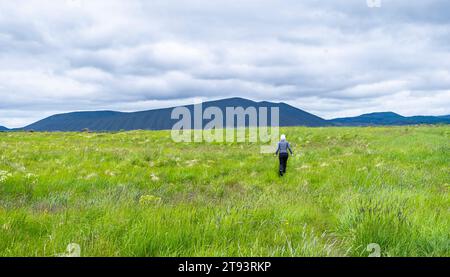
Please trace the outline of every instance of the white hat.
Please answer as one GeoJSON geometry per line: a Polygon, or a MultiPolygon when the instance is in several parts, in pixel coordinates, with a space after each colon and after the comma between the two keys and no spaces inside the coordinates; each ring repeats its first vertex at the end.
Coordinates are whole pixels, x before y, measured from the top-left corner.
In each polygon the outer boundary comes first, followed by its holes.
{"type": "Polygon", "coordinates": [[[286,137],[283,133],[280,138],[282,140],[280,141],[285,141],[286,139],[286,137]]]}

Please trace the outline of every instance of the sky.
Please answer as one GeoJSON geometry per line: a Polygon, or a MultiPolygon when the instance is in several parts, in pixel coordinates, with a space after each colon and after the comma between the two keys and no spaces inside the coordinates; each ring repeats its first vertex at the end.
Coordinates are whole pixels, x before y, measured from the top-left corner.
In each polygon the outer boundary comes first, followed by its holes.
{"type": "Polygon", "coordinates": [[[0,0],[0,126],[21,127],[53,114],[73,111],[96,110],[134,111],[188,104],[200,100],[210,100],[237,96],[259,101],[263,100],[287,103],[327,119],[379,111],[391,111],[406,115],[450,115],[450,1],[444,0],[380,0],[381,7],[369,7],[375,0],[160,0],[144,1],[86,0],[0,0]]]}

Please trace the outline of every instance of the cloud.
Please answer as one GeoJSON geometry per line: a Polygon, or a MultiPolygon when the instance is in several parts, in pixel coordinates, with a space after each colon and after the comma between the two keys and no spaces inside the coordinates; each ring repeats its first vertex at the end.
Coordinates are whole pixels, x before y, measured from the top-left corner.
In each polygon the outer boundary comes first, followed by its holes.
{"type": "Polygon", "coordinates": [[[161,0],[157,1],[81,0],[17,0],[19,1],[0,1],[0,125],[19,127],[57,112],[106,109],[133,111],[189,103],[193,98],[214,99],[237,96],[258,100],[284,101],[323,117],[346,116],[375,111],[392,111],[407,115],[420,114],[450,114],[450,19],[446,13],[450,7],[448,1],[433,0],[429,1],[383,0],[381,9],[369,9],[365,0],[316,1],[236,0],[161,0]]]}

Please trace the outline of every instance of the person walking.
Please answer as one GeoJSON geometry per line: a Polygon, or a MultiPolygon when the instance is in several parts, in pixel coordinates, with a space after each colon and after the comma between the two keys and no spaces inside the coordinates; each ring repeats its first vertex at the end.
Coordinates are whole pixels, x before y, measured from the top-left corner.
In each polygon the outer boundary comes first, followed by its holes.
{"type": "Polygon", "coordinates": [[[275,155],[278,155],[279,159],[279,175],[282,176],[286,173],[287,163],[289,156],[288,151],[288,149],[292,156],[293,152],[288,141],[286,141],[286,136],[283,134],[280,139],[275,155]]]}

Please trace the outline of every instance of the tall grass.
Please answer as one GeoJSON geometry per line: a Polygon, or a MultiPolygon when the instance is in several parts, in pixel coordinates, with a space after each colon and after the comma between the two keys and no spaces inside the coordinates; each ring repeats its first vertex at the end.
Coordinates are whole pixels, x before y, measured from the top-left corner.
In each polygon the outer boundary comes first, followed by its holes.
{"type": "Polygon", "coordinates": [[[140,131],[109,133],[0,133],[0,256],[55,256],[63,253],[70,242],[80,244],[81,256],[368,256],[367,244],[379,243],[382,256],[450,256],[450,199],[449,195],[450,173],[450,128],[446,126],[412,126],[379,128],[283,128],[297,155],[289,159],[287,176],[277,177],[277,159],[270,155],[259,153],[259,145],[248,143],[172,143],[169,131],[140,131]]]}

